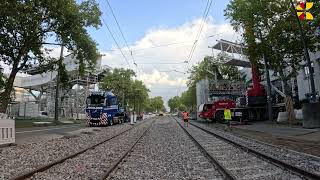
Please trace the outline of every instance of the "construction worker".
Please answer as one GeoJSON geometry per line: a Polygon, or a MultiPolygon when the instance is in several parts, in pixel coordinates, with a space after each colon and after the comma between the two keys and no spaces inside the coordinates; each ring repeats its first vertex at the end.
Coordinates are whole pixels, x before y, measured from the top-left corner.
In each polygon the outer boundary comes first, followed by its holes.
{"type": "Polygon", "coordinates": [[[225,132],[227,130],[231,130],[230,125],[231,127],[230,122],[232,119],[231,115],[231,111],[229,107],[227,105],[224,110],[224,119],[226,124],[225,128],[225,132]]]}
{"type": "Polygon", "coordinates": [[[188,128],[188,113],[189,112],[185,111],[184,110],[183,115],[184,126],[187,126],[188,128]]]}

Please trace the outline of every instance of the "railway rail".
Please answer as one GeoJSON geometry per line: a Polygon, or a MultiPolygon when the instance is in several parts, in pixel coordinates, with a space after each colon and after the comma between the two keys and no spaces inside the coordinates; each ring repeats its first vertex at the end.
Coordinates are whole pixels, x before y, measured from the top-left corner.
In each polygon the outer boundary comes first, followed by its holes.
{"type": "MultiPolygon", "coordinates": [[[[87,148],[81,150],[77,152],[57,160],[49,164],[44,165],[27,172],[21,174],[15,177],[11,178],[13,180],[21,180],[30,178],[34,175],[45,171],[55,166],[63,163],[68,160],[76,157],[82,154],[103,144],[132,130],[141,126],[147,122],[147,121],[139,124],[112,136],[106,139],[87,148]]],[[[132,149],[134,146],[143,136],[150,128],[154,120],[151,121],[153,121],[144,132],[133,144],[121,157],[120,159],[115,162],[107,172],[103,177],[107,176],[119,163],[132,149]]]]}
{"type": "Polygon", "coordinates": [[[205,152],[215,165],[219,169],[220,173],[224,175],[225,179],[320,179],[319,175],[307,171],[291,165],[253,149],[244,146],[239,143],[233,141],[214,133],[194,124],[190,123],[188,127],[184,127],[181,120],[174,117],[173,118],[180,126],[201,149],[205,152]]]}
{"type": "Polygon", "coordinates": [[[136,145],[141,139],[150,129],[151,128],[153,123],[155,122],[153,121],[149,126],[139,137],[127,150],[126,152],[121,155],[121,157],[116,160],[106,172],[102,177],[102,179],[109,179],[110,176],[118,166],[125,158],[133,149],[136,145]]]}

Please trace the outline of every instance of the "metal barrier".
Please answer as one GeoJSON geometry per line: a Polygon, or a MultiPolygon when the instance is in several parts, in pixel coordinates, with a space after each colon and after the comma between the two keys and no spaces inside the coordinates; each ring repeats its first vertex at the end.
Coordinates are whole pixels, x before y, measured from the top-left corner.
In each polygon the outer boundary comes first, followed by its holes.
{"type": "Polygon", "coordinates": [[[15,121],[7,117],[6,115],[0,114],[0,145],[12,144],[15,143],[15,121]]]}

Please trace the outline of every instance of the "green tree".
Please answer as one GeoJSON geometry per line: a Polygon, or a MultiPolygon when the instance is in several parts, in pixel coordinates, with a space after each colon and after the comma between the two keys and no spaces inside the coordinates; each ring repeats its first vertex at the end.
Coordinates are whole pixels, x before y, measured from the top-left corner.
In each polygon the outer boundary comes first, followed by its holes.
{"type": "Polygon", "coordinates": [[[95,62],[98,56],[96,44],[89,36],[86,29],[88,27],[93,27],[98,28],[100,24],[100,17],[101,13],[95,0],[88,0],[81,3],[77,4],[75,0],[56,0],[52,1],[46,0],[18,0],[14,1],[10,0],[3,0],[0,4],[0,43],[1,47],[0,52],[0,60],[11,67],[11,71],[5,86],[5,90],[0,95],[0,112],[5,112],[8,104],[10,100],[9,96],[13,88],[13,83],[17,73],[34,65],[42,67],[43,71],[53,68],[59,61],[53,59],[47,58],[48,49],[43,45],[49,40],[53,39],[60,43],[64,44],[67,49],[73,53],[78,60],[80,72],[84,71],[86,64],[92,66],[95,62]]]}
{"type": "Polygon", "coordinates": [[[100,89],[108,91],[112,91],[118,98],[119,101],[126,109],[129,104],[129,108],[133,108],[136,111],[141,111],[147,106],[149,97],[148,94],[149,90],[142,81],[137,80],[133,80],[134,75],[135,77],[135,72],[130,69],[116,68],[111,71],[109,71],[105,73],[101,83],[100,84],[100,89]]]}
{"type": "Polygon", "coordinates": [[[188,109],[185,110],[192,111],[196,110],[196,87],[194,86],[189,86],[187,90],[181,94],[181,96],[180,100],[183,105],[188,109]]]}
{"type": "Polygon", "coordinates": [[[144,109],[147,104],[149,96],[148,95],[149,89],[145,86],[143,82],[138,80],[134,80],[131,84],[129,94],[130,94],[129,99],[129,104],[135,111],[140,112],[144,109]]]}
{"type": "Polygon", "coordinates": [[[175,96],[171,98],[168,100],[168,105],[170,109],[170,112],[175,112],[177,110],[181,103],[180,98],[179,96],[175,96]]]}
{"type": "Polygon", "coordinates": [[[3,73],[3,70],[0,66],[0,92],[4,89],[6,81],[6,79],[3,73]]]}
{"type": "Polygon", "coordinates": [[[155,96],[157,97],[150,98],[148,103],[149,107],[147,109],[152,111],[153,112],[158,111],[156,112],[163,111],[165,110],[164,103],[164,102],[161,96],[155,96]]]}
{"type": "Polygon", "coordinates": [[[104,90],[111,91],[118,97],[120,103],[124,106],[128,103],[128,99],[130,95],[130,90],[132,90],[131,85],[133,81],[133,77],[135,76],[135,72],[130,69],[116,68],[111,71],[108,71],[105,73],[101,83],[100,84],[100,89],[104,90]]]}
{"type": "Polygon", "coordinates": [[[179,111],[186,111],[187,109],[187,108],[184,104],[180,104],[178,108],[179,111]]]}
{"type": "Polygon", "coordinates": [[[216,57],[212,57],[208,56],[203,59],[204,60],[195,65],[191,67],[189,71],[190,75],[188,78],[188,86],[190,87],[195,86],[197,82],[206,78],[210,79],[214,79],[217,78],[217,80],[225,79],[230,80],[244,80],[245,76],[240,72],[238,68],[234,66],[226,65],[225,64],[230,58],[227,54],[223,53],[219,53],[216,57]]]}

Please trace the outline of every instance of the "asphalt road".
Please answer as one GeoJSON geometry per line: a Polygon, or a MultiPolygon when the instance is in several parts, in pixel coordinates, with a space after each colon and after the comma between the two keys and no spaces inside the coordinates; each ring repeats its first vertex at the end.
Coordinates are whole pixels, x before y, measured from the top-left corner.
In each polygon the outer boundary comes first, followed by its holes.
{"type": "Polygon", "coordinates": [[[79,129],[86,128],[85,124],[78,124],[76,125],[65,125],[61,126],[43,127],[24,128],[20,128],[16,129],[16,144],[22,144],[31,142],[35,142],[39,140],[49,139],[52,138],[61,137],[67,133],[68,132],[74,131],[79,129]]]}

